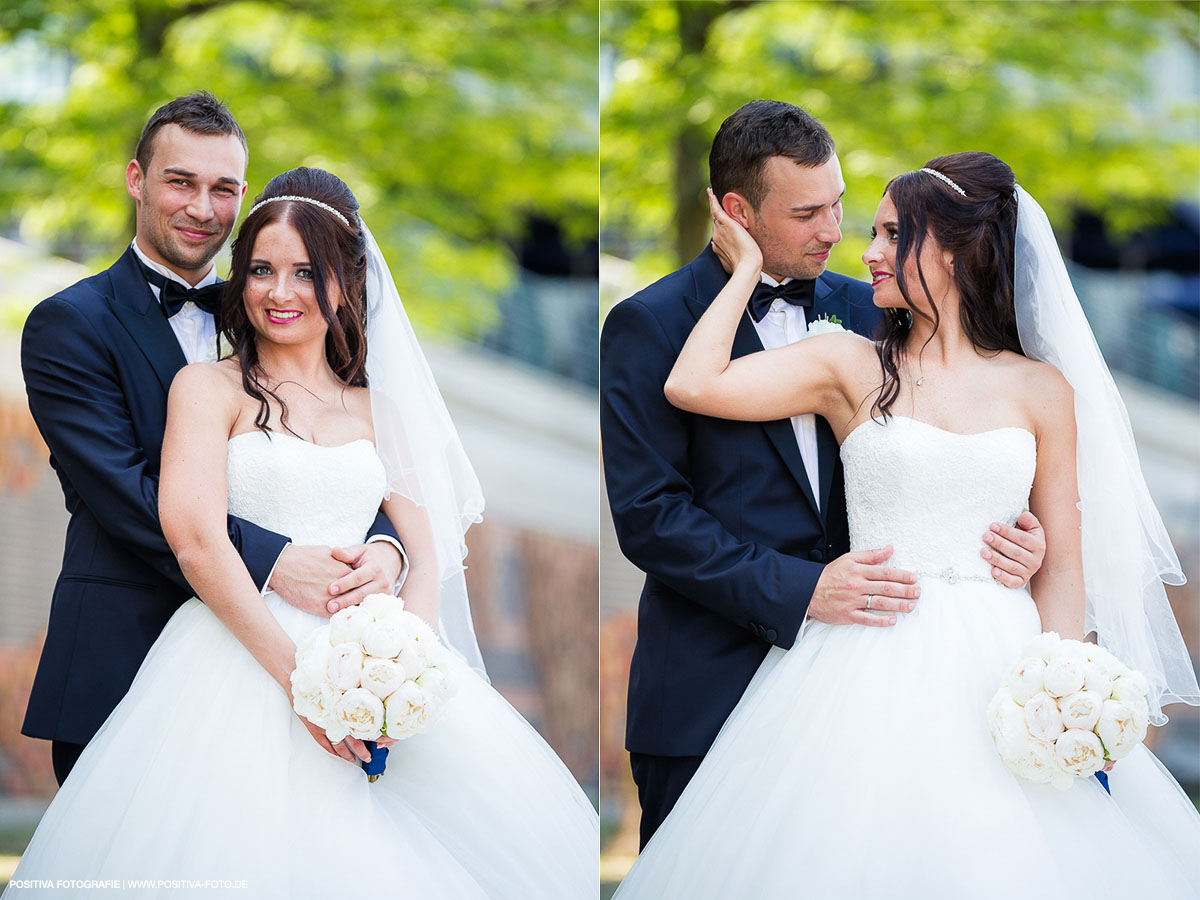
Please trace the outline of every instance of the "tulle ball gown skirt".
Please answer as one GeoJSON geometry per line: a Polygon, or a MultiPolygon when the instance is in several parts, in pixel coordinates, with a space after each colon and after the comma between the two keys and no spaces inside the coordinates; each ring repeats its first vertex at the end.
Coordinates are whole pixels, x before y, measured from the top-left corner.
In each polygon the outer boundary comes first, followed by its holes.
{"type": "Polygon", "coordinates": [[[1171,777],[1144,747],[1118,763],[1111,777],[1111,798],[1094,778],[1081,780],[1067,791],[1021,781],[1004,768],[992,744],[985,717],[988,702],[1025,642],[1040,630],[1038,614],[1028,593],[979,582],[954,585],[925,578],[918,609],[890,629],[810,623],[790,652],[773,648],[683,796],[620,888],[620,900],[892,898],[971,900],[1027,898],[1192,898],[1200,891],[1200,816],[1171,777]]]}
{"type": "MultiPolygon", "coordinates": [[[[569,772],[526,722],[485,681],[457,662],[458,693],[434,728],[392,747],[383,778],[370,784],[360,768],[322,751],[291,710],[283,691],[200,601],[191,600],[173,617],[141,669],[132,689],[86,750],[45,816],[6,893],[7,897],[161,897],[322,898],[360,896],[450,900],[596,897],[596,814],[569,772]],[[62,890],[16,887],[30,881],[75,882],[62,890]]],[[[321,622],[267,594],[268,605],[297,639],[321,622]]]]}

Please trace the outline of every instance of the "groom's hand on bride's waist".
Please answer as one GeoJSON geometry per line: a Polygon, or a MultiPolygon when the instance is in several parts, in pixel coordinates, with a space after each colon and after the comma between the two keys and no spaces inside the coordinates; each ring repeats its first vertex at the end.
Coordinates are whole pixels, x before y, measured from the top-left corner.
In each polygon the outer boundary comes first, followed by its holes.
{"type": "Polygon", "coordinates": [[[1017,519],[1014,526],[994,522],[983,536],[984,545],[981,550],[981,556],[992,564],[991,574],[996,581],[1010,588],[1019,588],[1025,585],[1042,566],[1046,550],[1046,539],[1041,523],[1031,512],[1025,509],[1017,519]]]}
{"type": "Polygon", "coordinates": [[[857,624],[880,627],[894,625],[897,619],[894,613],[913,611],[920,594],[915,573],[883,564],[892,554],[892,546],[879,549],[847,553],[827,564],[818,580],[808,607],[808,616],[827,624],[857,624]]]}

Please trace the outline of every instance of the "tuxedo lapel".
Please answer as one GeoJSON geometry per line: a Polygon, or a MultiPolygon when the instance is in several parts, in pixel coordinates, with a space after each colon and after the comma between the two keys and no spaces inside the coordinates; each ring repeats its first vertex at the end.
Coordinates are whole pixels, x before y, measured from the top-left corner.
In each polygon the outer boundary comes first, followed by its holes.
{"type": "Polygon", "coordinates": [[[836,316],[846,328],[848,294],[845,283],[834,289],[822,275],[816,280],[814,288],[814,304],[807,314],[806,319],[809,323],[821,318],[828,318],[836,316]]]}
{"type": "Polygon", "coordinates": [[[114,314],[134,340],[148,361],[164,391],[168,392],[174,376],[187,363],[176,336],[149,287],[138,265],[132,247],[108,270],[112,291],[110,306],[114,314]]]}
{"type": "MultiPolygon", "coordinates": [[[[768,438],[782,458],[789,471],[798,484],[818,521],[824,522],[817,504],[790,419],[784,419],[761,423],[768,438]]],[[[696,290],[694,294],[685,296],[684,300],[694,317],[698,320],[727,281],[728,277],[710,246],[692,264],[696,290]]],[[[739,322],[731,350],[731,358],[736,359],[764,349],[750,316],[744,313],[739,322]]],[[[822,454],[819,466],[821,480],[824,485],[827,470],[831,471],[822,454]]],[[[818,425],[825,425],[824,421],[818,417],[818,425]]],[[[826,485],[823,493],[829,494],[826,485]]]]}

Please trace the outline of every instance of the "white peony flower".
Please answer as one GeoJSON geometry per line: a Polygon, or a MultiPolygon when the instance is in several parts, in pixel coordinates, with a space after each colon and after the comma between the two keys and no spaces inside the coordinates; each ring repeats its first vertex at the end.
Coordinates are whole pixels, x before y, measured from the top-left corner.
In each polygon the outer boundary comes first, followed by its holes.
{"type": "Polygon", "coordinates": [[[312,631],[298,647],[298,652],[304,650],[315,647],[332,646],[334,642],[330,640],[331,628],[329,624],[325,624],[312,631]]]}
{"type": "Polygon", "coordinates": [[[1010,691],[1015,702],[1023,704],[1036,694],[1044,690],[1043,682],[1046,663],[1042,658],[1035,656],[1029,656],[1021,658],[1012,668],[1008,674],[1005,682],[1010,691]]]}
{"type": "Polygon", "coordinates": [[[1085,667],[1085,682],[1084,689],[1104,699],[1108,698],[1111,694],[1113,681],[1112,671],[1104,660],[1089,660],[1085,667]]]}
{"type": "Polygon", "coordinates": [[[425,645],[416,639],[410,639],[405,644],[396,657],[410,679],[417,679],[429,668],[429,658],[425,645]]]}
{"type": "Polygon", "coordinates": [[[402,619],[389,617],[374,622],[364,630],[361,639],[362,647],[368,655],[379,658],[395,658],[410,640],[411,630],[402,619]]]}
{"type": "Polygon", "coordinates": [[[1134,723],[1143,741],[1148,728],[1148,703],[1144,697],[1130,702],[1134,715],[1134,723]]]}
{"type": "Polygon", "coordinates": [[[352,736],[361,740],[375,740],[380,737],[385,719],[385,710],[383,701],[365,688],[355,688],[345,692],[336,708],[336,720],[352,736]]]}
{"type": "Polygon", "coordinates": [[[1108,758],[1114,760],[1124,757],[1145,738],[1146,730],[1146,720],[1136,712],[1134,706],[1118,700],[1105,700],[1095,730],[1102,742],[1108,758]]]}
{"type": "Polygon", "coordinates": [[[1126,669],[1124,673],[1113,679],[1111,697],[1126,703],[1130,703],[1138,701],[1145,701],[1149,690],[1149,686],[1146,678],[1142,673],[1132,670],[1126,669]]]}
{"type": "Polygon", "coordinates": [[[1051,650],[1050,660],[1069,658],[1077,659],[1083,662],[1087,662],[1093,645],[1080,641],[1068,639],[1060,639],[1059,643],[1051,650]]]}
{"type": "Polygon", "coordinates": [[[1020,755],[1015,756],[1008,768],[1016,774],[1032,783],[1047,783],[1052,781],[1057,770],[1054,758],[1054,744],[1029,738],[1020,755]]]}
{"type": "Polygon", "coordinates": [[[1088,776],[1093,774],[1105,765],[1104,749],[1099,738],[1089,730],[1072,728],[1062,733],[1055,743],[1054,757],[1056,765],[1064,772],[1073,776],[1088,776]]]}
{"type": "Polygon", "coordinates": [[[406,612],[405,617],[409,621],[413,636],[428,648],[435,645],[440,646],[438,635],[434,629],[423,619],[414,613],[406,612]]]}
{"type": "Polygon", "coordinates": [[[1055,648],[1061,640],[1057,632],[1045,632],[1030,640],[1020,654],[1024,657],[1037,657],[1049,662],[1055,648]]]}
{"type": "Polygon", "coordinates": [[[402,739],[424,730],[432,720],[436,701],[415,682],[407,681],[384,701],[388,737],[402,739]]]}
{"type": "Polygon", "coordinates": [[[293,707],[297,713],[319,727],[326,728],[332,721],[334,710],[342,694],[326,683],[322,683],[317,688],[309,690],[293,690],[293,707]]]}
{"type": "Polygon", "coordinates": [[[324,729],[328,738],[335,743],[344,739],[347,733],[337,720],[336,709],[342,694],[327,683],[323,683],[317,690],[294,693],[293,706],[296,712],[318,727],[324,729]]]}
{"type": "Polygon", "coordinates": [[[323,626],[318,629],[296,650],[296,666],[291,675],[291,683],[296,690],[307,691],[314,690],[325,681],[329,661],[334,650],[329,642],[329,626],[323,626]]]}
{"type": "Polygon", "coordinates": [[[1105,699],[1105,695],[1086,689],[1066,696],[1059,701],[1063,725],[1068,729],[1079,729],[1090,731],[1096,726],[1105,699]]]}
{"type": "Polygon", "coordinates": [[[1088,662],[1096,663],[1107,671],[1110,675],[1114,677],[1124,671],[1126,667],[1107,649],[1097,644],[1088,644],[1088,662]]]}
{"type": "Polygon", "coordinates": [[[456,686],[443,669],[432,667],[428,667],[417,680],[418,685],[428,694],[436,699],[439,703],[443,703],[456,693],[456,686]]]}
{"type": "Polygon", "coordinates": [[[1063,722],[1056,700],[1045,692],[1040,692],[1029,699],[1024,705],[1024,719],[1031,735],[1038,740],[1053,741],[1063,732],[1063,722]]]}
{"type": "Polygon", "coordinates": [[[375,621],[375,617],[370,610],[364,608],[360,605],[346,607],[335,614],[330,619],[330,641],[333,645],[358,642],[365,628],[375,621]]]}
{"type": "Polygon", "coordinates": [[[331,719],[331,724],[325,727],[326,738],[333,744],[337,744],[346,739],[349,735],[348,730],[337,720],[336,715],[331,719]]]}
{"type": "Polygon", "coordinates": [[[406,672],[402,665],[395,660],[367,657],[364,661],[362,670],[361,685],[381,699],[385,698],[396,690],[406,679],[406,672]]]}
{"type": "Polygon", "coordinates": [[[339,690],[346,691],[359,686],[364,655],[357,643],[345,643],[334,646],[327,666],[326,675],[331,685],[339,690]]]}
{"type": "Polygon", "coordinates": [[[1076,692],[1084,688],[1086,673],[1086,659],[1076,655],[1063,655],[1051,659],[1047,664],[1043,679],[1045,692],[1054,697],[1062,697],[1076,692]]]}
{"type": "Polygon", "coordinates": [[[376,619],[381,619],[403,610],[403,601],[399,598],[383,592],[369,595],[359,604],[360,608],[366,609],[374,615],[376,619]]]}

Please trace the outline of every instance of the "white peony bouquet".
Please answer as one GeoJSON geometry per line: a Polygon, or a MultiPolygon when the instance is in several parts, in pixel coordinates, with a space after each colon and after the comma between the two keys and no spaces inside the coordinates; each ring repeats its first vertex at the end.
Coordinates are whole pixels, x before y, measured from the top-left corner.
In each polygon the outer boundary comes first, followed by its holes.
{"type": "Polygon", "coordinates": [[[1148,724],[1147,681],[1141,673],[1130,669],[1099,645],[1061,638],[1050,631],[1034,638],[1025,648],[990,703],[987,714],[990,731],[1004,765],[1015,774],[1035,783],[1050,783],[1063,790],[1070,788],[1077,777],[1091,776],[1108,762],[1124,757],[1145,738],[1148,724]]]}
{"type": "MultiPolygon", "coordinates": [[[[401,599],[385,594],[374,594],[332,616],[328,624],[318,628],[297,648],[296,667],[291,675],[294,711],[324,730],[332,744],[351,736],[364,741],[377,741],[382,735],[400,740],[426,730],[438,719],[455,690],[447,668],[448,653],[431,627],[418,616],[405,610],[401,599]]],[[[383,766],[365,766],[373,782],[383,766]]],[[[387,756],[372,748],[372,763],[387,756]]]]}

